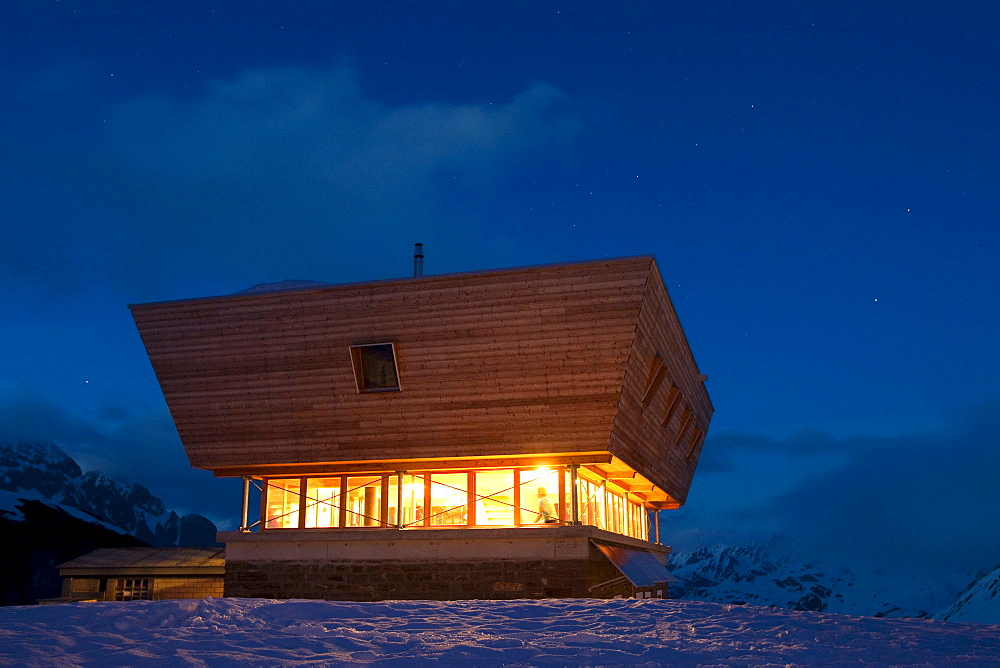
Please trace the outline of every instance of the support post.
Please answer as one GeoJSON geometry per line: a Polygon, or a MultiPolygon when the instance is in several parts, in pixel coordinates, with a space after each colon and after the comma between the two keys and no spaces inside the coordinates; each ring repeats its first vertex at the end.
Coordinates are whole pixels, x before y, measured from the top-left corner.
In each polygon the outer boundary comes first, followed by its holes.
{"type": "Polygon", "coordinates": [[[573,525],[580,525],[579,517],[578,472],[579,464],[571,464],[569,467],[570,474],[571,494],[571,520],[573,525]]]}
{"type": "Polygon", "coordinates": [[[245,475],[242,476],[243,486],[242,503],[241,522],[239,530],[241,532],[249,532],[248,523],[248,510],[249,498],[250,476],[245,475]]]}
{"type": "Polygon", "coordinates": [[[601,487],[602,501],[601,508],[602,506],[601,528],[607,530],[611,530],[611,513],[609,509],[608,499],[607,484],[607,480],[601,480],[601,487]]]}
{"type": "Polygon", "coordinates": [[[403,508],[404,492],[403,487],[404,471],[396,471],[397,479],[397,529],[404,529],[403,508]]]}
{"type": "Polygon", "coordinates": [[[660,530],[660,524],[659,520],[660,512],[659,510],[655,510],[653,515],[654,521],[654,525],[655,541],[657,545],[661,545],[660,530]]]}

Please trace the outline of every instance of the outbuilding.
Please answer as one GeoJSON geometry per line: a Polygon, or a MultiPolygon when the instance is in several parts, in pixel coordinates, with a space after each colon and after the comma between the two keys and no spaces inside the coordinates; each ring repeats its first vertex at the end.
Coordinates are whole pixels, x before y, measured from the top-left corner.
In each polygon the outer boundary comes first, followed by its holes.
{"type": "Polygon", "coordinates": [[[63,579],[63,590],[60,598],[41,601],[41,603],[152,600],[215,597],[222,597],[225,559],[223,548],[153,548],[134,547],[130,548],[101,548],[57,566],[63,579]]]}

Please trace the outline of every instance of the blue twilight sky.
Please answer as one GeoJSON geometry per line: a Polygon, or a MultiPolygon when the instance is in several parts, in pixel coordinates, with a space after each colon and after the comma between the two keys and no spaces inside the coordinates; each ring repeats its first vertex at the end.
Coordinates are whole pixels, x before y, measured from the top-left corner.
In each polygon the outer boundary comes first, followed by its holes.
{"type": "Polygon", "coordinates": [[[408,275],[413,241],[425,243],[427,274],[651,253],[656,256],[717,410],[687,508],[664,517],[667,540],[681,546],[786,533],[887,559],[979,568],[1000,560],[1000,506],[994,494],[1000,467],[1000,354],[997,347],[1000,196],[1000,5],[994,2],[511,2],[485,8],[458,2],[0,2],[0,438],[51,438],[89,467],[140,481],[173,505],[231,524],[238,514],[238,485],[189,468],[126,304],[229,293],[263,282],[305,278],[334,283],[408,275]]]}

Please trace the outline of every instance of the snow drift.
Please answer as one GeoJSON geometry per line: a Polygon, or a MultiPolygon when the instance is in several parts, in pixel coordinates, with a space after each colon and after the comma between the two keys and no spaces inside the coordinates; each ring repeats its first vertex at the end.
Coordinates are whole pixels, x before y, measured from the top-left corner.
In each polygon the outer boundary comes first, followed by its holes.
{"type": "Polygon", "coordinates": [[[875,618],[701,602],[661,600],[579,600],[343,603],[326,601],[243,599],[209,599],[150,602],[83,604],[0,608],[0,663],[35,666],[102,665],[334,665],[375,663],[379,665],[418,666],[441,662],[482,666],[516,665],[828,665],[993,665],[1000,660],[1000,626],[963,624],[932,620],[875,618]]]}

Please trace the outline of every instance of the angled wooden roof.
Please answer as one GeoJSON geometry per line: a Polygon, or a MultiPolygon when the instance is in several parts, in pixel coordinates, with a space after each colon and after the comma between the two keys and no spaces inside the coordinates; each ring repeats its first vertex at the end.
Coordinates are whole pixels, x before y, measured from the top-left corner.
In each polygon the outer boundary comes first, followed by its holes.
{"type": "Polygon", "coordinates": [[[207,548],[99,548],[87,554],[58,565],[63,576],[72,575],[108,573],[130,574],[134,573],[172,575],[196,573],[220,574],[224,572],[225,560],[225,552],[223,548],[211,547],[207,548]]]}
{"type": "MultiPolygon", "coordinates": [[[[652,358],[667,360],[671,382],[682,386],[705,429],[712,407],[653,260],[642,257],[425,277],[131,306],[135,319],[191,463],[222,475],[298,465],[303,473],[334,463],[604,454],[640,472],[649,474],[675,499],[683,501],[691,474],[664,476],[664,428],[642,399],[652,358]],[[358,393],[349,346],[385,342],[395,344],[401,392],[358,393]]],[[[683,466],[693,469],[688,451],[683,466]]]]}

